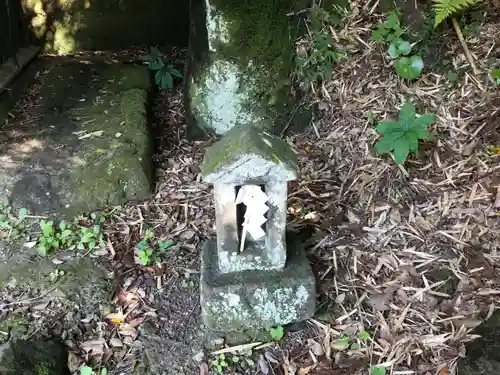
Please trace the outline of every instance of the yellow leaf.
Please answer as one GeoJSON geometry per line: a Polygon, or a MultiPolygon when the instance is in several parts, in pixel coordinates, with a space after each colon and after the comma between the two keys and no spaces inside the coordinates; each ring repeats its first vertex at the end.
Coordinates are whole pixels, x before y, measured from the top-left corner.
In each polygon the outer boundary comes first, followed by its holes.
{"type": "Polygon", "coordinates": [[[491,154],[499,155],[500,153],[500,147],[490,147],[489,149],[488,147],[488,152],[493,153],[491,154]]]}
{"type": "Polygon", "coordinates": [[[111,313],[113,314],[108,314],[105,318],[111,322],[118,325],[123,323],[125,318],[123,314],[121,313],[111,313]]]}

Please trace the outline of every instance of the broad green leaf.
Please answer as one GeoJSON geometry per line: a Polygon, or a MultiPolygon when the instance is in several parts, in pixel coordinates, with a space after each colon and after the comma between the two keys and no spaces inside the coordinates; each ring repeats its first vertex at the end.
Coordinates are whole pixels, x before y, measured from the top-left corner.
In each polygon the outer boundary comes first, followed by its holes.
{"type": "Polygon", "coordinates": [[[49,237],[50,236],[53,234],[53,220],[47,221],[42,220],[40,223],[41,228],[43,233],[45,237],[49,237]]]}
{"type": "Polygon", "coordinates": [[[164,72],[162,77],[161,86],[163,88],[169,88],[169,89],[173,87],[173,80],[172,75],[168,72],[164,72]]]}
{"type": "Polygon", "coordinates": [[[281,340],[284,336],[284,328],[281,326],[277,326],[279,327],[270,328],[269,332],[273,340],[277,341],[281,340]]]}
{"type": "Polygon", "coordinates": [[[160,85],[162,78],[162,74],[161,70],[158,70],[155,74],[154,78],[155,82],[156,85],[160,85]]]}
{"type": "Polygon", "coordinates": [[[446,74],[447,80],[451,82],[451,83],[455,83],[458,79],[458,75],[457,72],[453,71],[454,70],[449,70],[446,74]]]}
{"type": "Polygon", "coordinates": [[[25,208],[20,208],[18,215],[18,219],[21,221],[25,219],[28,213],[27,209],[25,208]]]}
{"type": "Polygon", "coordinates": [[[398,122],[390,121],[386,121],[379,123],[376,127],[377,133],[383,134],[395,131],[396,130],[400,130],[400,127],[398,122]]]}
{"type": "Polygon", "coordinates": [[[381,154],[388,153],[394,150],[395,144],[394,140],[386,137],[385,137],[375,143],[375,150],[377,154],[381,154]]]}
{"type": "Polygon", "coordinates": [[[411,56],[410,58],[406,57],[402,57],[396,61],[396,71],[401,77],[406,79],[411,80],[415,79],[419,77],[423,69],[424,65],[422,59],[418,56],[411,56]]]}
{"type": "Polygon", "coordinates": [[[396,42],[394,42],[390,44],[388,51],[389,56],[393,59],[395,59],[400,56],[399,51],[397,47],[396,42]]]}
{"type": "Polygon", "coordinates": [[[159,58],[160,56],[160,52],[158,48],[154,46],[153,45],[150,49],[150,55],[155,58],[159,58]]]}
{"type": "Polygon", "coordinates": [[[372,366],[370,370],[370,375],[384,375],[386,374],[386,370],[385,367],[379,366],[372,366]]]}
{"type": "Polygon", "coordinates": [[[400,164],[405,161],[409,153],[410,145],[408,141],[405,137],[401,137],[397,139],[396,139],[394,143],[394,157],[396,164],[400,164]]]}
{"type": "Polygon", "coordinates": [[[172,242],[173,241],[162,241],[164,242],[160,242],[159,245],[160,249],[164,249],[163,250],[167,249],[171,246],[172,242]]]}
{"type": "Polygon", "coordinates": [[[370,339],[371,337],[370,333],[369,333],[365,331],[360,331],[358,335],[359,339],[365,341],[370,339]]]}
{"type": "Polygon", "coordinates": [[[417,129],[413,129],[412,131],[416,136],[419,139],[428,139],[426,140],[432,139],[434,138],[432,134],[430,133],[425,129],[419,128],[415,128],[417,129]]]}
{"type": "Polygon", "coordinates": [[[416,135],[413,131],[410,131],[405,134],[405,138],[407,141],[409,145],[409,151],[412,152],[416,152],[418,149],[418,138],[416,135]]]}
{"type": "Polygon", "coordinates": [[[106,368],[102,368],[101,371],[101,375],[107,375],[108,373],[107,369],[106,368]]]}
{"type": "Polygon", "coordinates": [[[372,32],[372,36],[371,37],[373,41],[378,42],[383,42],[385,37],[387,34],[387,29],[383,28],[380,24],[379,27],[372,32]]]}
{"type": "Polygon", "coordinates": [[[397,44],[397,48],[400,54],[403,55],[407,55],[409,54],[411,50],[411,46],[409,42],[403,40],[399,40],[397,44]]]}
{"type": "Polygon", "coordinates": [[[38,251],[39,255],[44,256],[48,255],[47,254],[47,247],[45,245],[41,244],[38,247],[38,251]]]}
{"type": "Polygon", "coordinates": [[[426,128],[432,124],[435,120],[435,114],[424,114],[415,119],[414,123],[414,127],[415,126],[426,128]]]}
{"type": "Polygon", "coordinates": [[[62,231],[61,235],[63,236],[61,237],[70,237],[72,233],[73,232],[69,229],[65,229],[67,230],[62,231]]]}
{"type": "Polygon", "coordinates": [[[411,46],[409,42],[399,39],[395,39],[390,45],[388,51],[388,53],[392,59],[395,59],[402,55],[408,55],[411,50],[411,46]]]}
{"type": "Polygon", "coordinates": [[[419,56],[415,55],[410,57],[411,66],[413,70],[419,74],[420,74],[424,67],[424,64],[422,58],[419,56]]]}
{"type": "Polygon", "coordinates": [[[80,375],[94,375],[94,372],[91,367],[87,366],[82,366],[80,369],[80,375]]]}
{"type": "Polygon", "coordinates": [[[174,76],[179,78],[183,78],[183,75],[177,70],[173,68],[171,70],[170,68],[170,73],[174,76]]]}
{"type": "Polygon", "coordinates": [[[398,26],[399,28],[399,20],[397,15],[395,12],[391,12],[390,15],[389,15],[385,25],[389,28],[396,29],[398,26]]]}
{"type": "Polygon", "coordinates": [[[404,103],[404,104],[401,108],[399,114],[399,121],[403,129],[401,130],[407,130],[411,127],[412,123],[414,120],[416,115],[416,111],[414,105],[409,101],[408,101],[404,103]]]}

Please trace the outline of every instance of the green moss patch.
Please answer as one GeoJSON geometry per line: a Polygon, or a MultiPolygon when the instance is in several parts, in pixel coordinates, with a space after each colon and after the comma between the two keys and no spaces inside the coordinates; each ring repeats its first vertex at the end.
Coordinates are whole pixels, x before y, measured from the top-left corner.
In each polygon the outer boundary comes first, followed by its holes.
{"type": "Polygon", "coordinates": [[[10,192],[10,200],[14,206],[28,208],[29,212],[44,214],[61,214],[69,217],[109,206],[121,205],[130,200],[143,200],[149,198],[152,185],[152,141],[148,127],[147,110],[147,100],[150,83],[149,73],[145,68],[129,65],[91,64],[71,63],[55,67],[45,78],[41,91],[40,121],[36,125],[37,135],[28,141],[37,146],[20,155],[14,151],[25,143],[26,139],[15,139],[8,153],[20,161],[12,179],[0,180],[0,185],[6,186],[10,192]]]}

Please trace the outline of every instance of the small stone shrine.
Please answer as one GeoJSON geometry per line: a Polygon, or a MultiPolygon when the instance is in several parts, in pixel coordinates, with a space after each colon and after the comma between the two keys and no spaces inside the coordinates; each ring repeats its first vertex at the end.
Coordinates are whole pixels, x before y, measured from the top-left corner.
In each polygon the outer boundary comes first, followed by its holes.
{"type": "Polygon", "coordinates": [[[201,302],[203,323],[210,329],[222,332],[265,329],[311,318],[315,311],[315,280],[303,248],[286,234],[286,216],[287,182],[297,178],[297,165],[295,152],[286,142],[250,126],[239,125],[233,128],[219,141],[207,149],[202,167],[203,180],[214,185],[217,238],[206,242],[203,249],[201,279],[201,302]]]}

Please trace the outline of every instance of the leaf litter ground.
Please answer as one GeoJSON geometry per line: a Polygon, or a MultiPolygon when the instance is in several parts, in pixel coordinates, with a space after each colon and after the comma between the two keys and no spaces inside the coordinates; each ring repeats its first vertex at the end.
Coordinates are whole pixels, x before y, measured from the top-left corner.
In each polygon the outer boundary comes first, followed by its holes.
{"type": "MultiPolygon", "coordinates": [[[[393,374],[452,374],[458,358],[464,354],[464,344],[475,337],[471,331],[496,310],[500,293],[498,270],[500,186],[500,155],[493,150],[500,145],[498,122],[500,102],[499,93],[485,76],[472,77],[461,47],[451,30],[441,31],[447,43],[442,56],[452,60],[459,79],[452,85],[443,74],[428,71],[414,84],[409,85],[396,75],[389,59],[370,39],[370,32],[382,15],[375,14],[374,2],[362,5],[352,2],[352,9],[342,29],[332,31],[335,44],[347,52],[347,59],[337,66],[332,79],[317,89],[319,113],[302,134],[285,134],[300,155],[300,179],[289,188],[289,228],[303,235],[318,282],[318,315],[308,322],[288,327],[286,337],[281,343],[249,344],[254,349],[253,369],[242,373],[287,374],[368,374],[370,366],[382,364],[393,374]],[[418,156],[413,155],[404,166],[396,166],[390,157],[377,157],[372,148],[378,137],[371,120],[393,120],[402,104],[411,99],[421,113],[436,113],[436,122],[429,128],[437,140],[422,144],[418,156]]],[[[45,333],[57,326],[72,348],[75,372],[79,364],[91,358],[115,374],[127,374],[140,367],[141,354],[154,347],[147,359],[162,366],[163,373],[207,373],[211,350],[237,355],[245,348],[228,346],[216,338],[207,339],[213,348],[202,353],[207,338],[199,330],[198,278],[200,242],[214,235],[214,214],[211,188],[200,181],[199,169],[204,151],[214,139],[186,140],[181,88],[171,94],[161,93],[155,102],[153,127],[156,137],[157,188],[153,200],[129,206],[116,214],[106,223],[108,267],[115,279],[106,312],[98,306],[101,300],[70,307],[56,299],[33,298],[43,291],[27,290],[15,296],[3,291],[1,310],[6,314],[19,309],[45,333]],[[138,267],[134,261],[134,248],[148,230],[153,230],[156,241],[173,241],[159,267],[138,267]]],[[[482,72],[490,70],[490,61],[500,59],[498,10],[492,9],[479,34],[466,40],[482,72]]],[[[175,57],[182,62],[182,51],[175,57]]]]}

